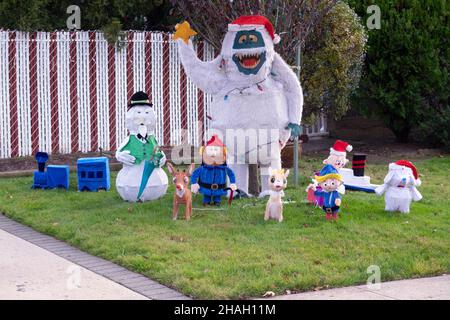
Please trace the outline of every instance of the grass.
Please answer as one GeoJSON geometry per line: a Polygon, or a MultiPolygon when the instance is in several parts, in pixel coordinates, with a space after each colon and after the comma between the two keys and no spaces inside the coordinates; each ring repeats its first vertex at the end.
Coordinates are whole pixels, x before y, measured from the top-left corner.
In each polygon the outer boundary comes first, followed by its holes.
{"type": "MultiPolygon", "coordinates": [[[[285,205],[285,222],[263,222],[264,200],[235,200],[230,210],[224,204],[221,211],[195,210],[191,221],[171,221],[172,199],[172,187],[162,200],[141,204],[128,204],[120,199],[114,187],[115,172],[112,177],[112,188],[110,192],[88,193],[76,192],[76,181],[72,173],[71,191],[55,190],[32,190],[30,177],[0,179],[0,211],[12,218],[47,234],[54,236],[95,255],[105,258],[150,277],[196,298],[244,298],[260,296],[269,290],[281,295],[286,289],[295,292],[320,288],[344,286],[365,283],[368,277],[367,269],[371,264],[380,266],[382,281],[436,275],[450,272],[450,188],[448,182],[450,170],[450,157],[415,161],[422,175],[423,185],[419,188],[425,198],[420,202],[413,203],[411,214],[389,213],[384,212],[384,200],[372,194],[349,192],[344,196],[340,219],[337,223],[327,222],[321,210],[307,205],[304,200],[306,196],[305,188],[314,169],[320,167],[320,158],[306,158],[301,161],[301,186],[297,189],[290,187],[286,192],[286,197],[294,202],[285,205]]],[[[381,182],[387,170],[387,165],[368,165],[367,172],[374,182],[381,182]]],[[[196,195],[193,208],[201,208],[201,197],[196,195]]]]}

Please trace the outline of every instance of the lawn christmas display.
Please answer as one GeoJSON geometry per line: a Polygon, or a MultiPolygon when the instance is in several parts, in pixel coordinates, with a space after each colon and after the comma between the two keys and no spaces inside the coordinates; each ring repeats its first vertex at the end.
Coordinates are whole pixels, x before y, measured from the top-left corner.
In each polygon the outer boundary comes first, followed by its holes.
{"type": "Polygon", "coordinates": [[[32,188],[35,189],[39,188],[42,189],[46,189],[63,188],[67,190],[69,189],[69,179],[70,171],[69,166],[65,165],[48,165],[46,171],[45,169],[46,163],[49,158],[48,154],[44,152],[37,152],[35,158],[38,164],[38,170],[34,171],[33,178],[33,183],[32,188]]]}
{"type": "Polygon", "coordinates": [[[203,205],[213,204],[219,206],[221,203],[221,197],[227,194],[227,190],[230,189],[230,201],[233,199],[233,192],[237,190],[235,175],[233,171],[226,165],[227,149],[217,135],[213,135],[210,140],[206,143],[206,146],[200,148],[200,153],[202,157],[202,165],[192,173],[191,180],[191,191],[194,193],[200,192],[203,196],[203,205]],[[227,176],[230,183],[229,188],[227,188],[227,176]]]}
{"type": "Polygon", "coordinates": [[[343,168],[339,170],[339,174],[340,173],[343,179],[346,190],[361,191],[369,193],[374,193],[376,188],[380,186],[378,185],[372,184],[369,176],[364,176],[366,158],[366,154],[354,153],[352,161],[352,169],[343,168]]]}
{"type": "Polygon", "coordinates": [[[192,29],[191,29],[190,25],[188,21],[184,21],[184,22],[177,24],[176,23],[175,29],[176,31],[173,37],[173,40],[182,39],[187,45],[189,41],[189,37],[197,35],[197,32],[192,29]]]}
{"type": "Polygon", "coordinates": [[[164,154],[159,148],[156,140],[154,134],[156,123],[156,116],[147,94],[141,91],[132,94],[128,110],[126,114],[126,126],[130,134],[121,144],[116,153],[116,157],[119,162],[123,163],[123,167],[119,172],[116,181],[116,187],[118,192],[123,199],[130,202],[154,200],[161,197],[166,193],[168,185],[168,179],[166,174],[161,167],[165,164],[166,158],[164,154]]]}
{"type": "Polygon", "coordinates": [[[228,30],[223,41],[220,54],[212,61],[204,62],[198,59],[189,38],[190,33],[188,24],[180,24],[175,33],[182,64],[187,75],[202,91],[213,95],[213,101],[208,116],[210,120],[210,129],[222,132],[225,144],[229,147],[228,162],[230,167],[236,175],[237,184],[244,193],[248,194],[249,163],[256,163],[260,166],[262,193],[269,193],[269,167],[281,170],[281,150],[291,135],[298,136],[301,130],[300,125],[303,102],[302,88],[293,70],[274,50],[274,45],[281,39],[274,33],[274,29],[267,17],[256,16],[241,16],[228,25],[228,30]],[[254,143],[250,143],[250,132],[254,133],[254,143]],[[234,133],[229,136],[228,132],[234,133]]]}
{"type": "MultiPolygon", "coordinates": [[[[323,160],[323,165],[330,165],[334,167],[342,176],[341,171],[343,168],[349,161],[346,157],[348,152],[350,152],[354,149],[351,145],[344,141],[340,140],[336,140],[335,144],[330,149],[329,156],[323,160]]],[[[322,207],[323,205],[323,198],[314,194],[314,190],[309,189],[307,198],[308,202],[316,205],[322,207]]],[[[344,185],[341,185],[339,190],[341,193],[345,193],[345,189],[344,185]]],[[[321,191],[321,187],[316,184],[318,191],[321,191]]],[[[314,174],[319,175],[319,171],[314,174]]],[[[313,180],[313,184],[317,182],[313,180]]]]}
{"type": "Polygon", "coordinates": [[[375,189],[376,194],[380,196],[385,193],[385,211],[399,211],[402,213],[408,213],[410,210],[410,205],[412,201],[420,201],[423,197],[416,187],[421,185],[421,181],[416,167],[410,162],[406,160],[400,160],[396,162],[389,164],[389,171],[384,180],[384,184],[375,189]]]}
{"type": "Polygon", "coordinates": [[[265,221],[272,219],[276,220],[279,222],[283,222],[283,206],[282,197],[284,197],[284,190],[287,185],[287,179],[289,174],[289,170],[279,169],[281,170],[273,170],[269,167],[269,172],[271,172],[268,182],[270,189],[270,196],[267,203],[264,216],[265,221]]]}
{"type": "Polygon", "coordinates": [[[110,176],[109,159],[106,157],[96,157],[92,158],[81,158],[77,160],[78,191],[93,191],[104,190],[109,191],[110,187],[110,176]]]}
{"type": "Polygon", "coordinates": [[[180,171],[176,169],[171,163],[167,162],[167,167],[169,172],[172,176],[172,180],[175,186],[175,190],[173,198],[173,210],[172,219],[175,220],[177,219],[180,205],[185,205],[185,219],[189,220],[192,214],[192,196],[191,192],[189,188],[189,178],[192,174],[195,167],[194,163],[189,166],[188,171],[184,170],[180,171]]]}
{"type": "Polygon", "coordinates": [[[364,175],[366,156],[367,155],[359,153],[353,155],[352,165],[352,169],[343,167],[350,161],[346,157],[346,152],[351,152],[354,148],[349,144],[341,140],[337,140],[332,148],[330,148],[330,154],[328,158],[324,160],[323,164],[329,164],[339,171],[339,173],[343,178],[345,189],[350,190],[368,192],[372,194],[378,185],[370,184],[370,177],[364,175]]]}
{"type": "MultiPolygon", "coordinates": [[[[323,162],[323,164],[333,166],[338,172],[341,175],[343,183],[338,191],[342,194],[344,194],[345,190],[362,191],[370,193],[374,193],[376,188],[380,185],[371,184],[370,177],[364,175],[366,158],[366,154],[357,153],[353,155],[352,164],[352,168],[343,168],[349,161],[347,158],[347,152],[351,152],[353,148],[351,145],[344,141],[340,140],[336,140],[335,144],[330,149],[330,154],[323,162]]],[[[312,204],[322,207],[324,199],[320,196],[315,195],[313,190],[309,189],[307,197],[307,201],[312,204]]],[[[320,185],[316,187],[320,192],[320,185]]]]}
{"type": "Polygon", "coordinates": [[[307,192],[312,189],[316,196],[320,196],[323,197],[323,204],[322,208],[326,214],[326,219],[329,220],[333,218],[333,220],[338,220],[338,214],[341,204],[341,196],[338,191],[339,188],[343,182],[342,177],[334,167],[330,164],[326,164],[322,169],[319,174],[315,176],[316,184],[310,184],[307,189],[307,192]],[[318,190],[317,184],[321,188],[322,189],[318,190]]]}
{"type": "Polygon", "coordinates": [[[341,140],[336,140],[336,141],[333,146],[330,149],[329,157],[322,161],[324,165],[328,164],[333,166],[336,170],[339,170],[343,168],[349,161],[346,157],[347,156],[347,152],[351,152],[353,150],[353,146],[352,146],[346,142],[341,140]]]}

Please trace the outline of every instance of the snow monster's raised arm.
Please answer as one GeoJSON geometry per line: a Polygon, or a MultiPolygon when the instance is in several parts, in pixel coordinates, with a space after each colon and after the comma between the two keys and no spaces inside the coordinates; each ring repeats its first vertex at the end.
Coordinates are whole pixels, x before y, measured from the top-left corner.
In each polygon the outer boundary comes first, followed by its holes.
{"type": "Polygon", "coordinates": [[[278,53],[274,53],[274,60],[272,66],[272,75],[275,80],[283,84],[287,101],[288,106],[288,110],[289,122],[292,124],[299,125],[301,121],[302,116],[303,104],[303,94],[301,86],[299,81],[296,75],[290,67],[282,58],[278,53]]]}
{"type": "Polygon", "coordinates": [[[187,44],[181,40],[177,40],[178,44],[178,50],[185,72],[190,80],[199,88],[206,93],[215,94],[224,86],[226,79],[225,74],[220,69],[220,65],[221,59],[220,55],[212,61],[205,62],[198,59],[195,51],[193,50],[191,42],[187,44]]]}

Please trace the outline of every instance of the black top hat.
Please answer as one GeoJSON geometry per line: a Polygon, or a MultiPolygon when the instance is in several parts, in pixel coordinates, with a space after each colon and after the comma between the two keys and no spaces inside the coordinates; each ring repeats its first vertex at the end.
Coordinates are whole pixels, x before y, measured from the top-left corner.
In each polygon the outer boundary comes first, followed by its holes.
{"type": "Polygon", "coordinates": [[[151,107],[154,105],[150,102],[149,97],[146,93],[142,91],[138,91],[131,96],[130,103],[128,106],[128,108],[132,108],[132,107],[140,105],[140,106],[145,105],[151,107]]]}

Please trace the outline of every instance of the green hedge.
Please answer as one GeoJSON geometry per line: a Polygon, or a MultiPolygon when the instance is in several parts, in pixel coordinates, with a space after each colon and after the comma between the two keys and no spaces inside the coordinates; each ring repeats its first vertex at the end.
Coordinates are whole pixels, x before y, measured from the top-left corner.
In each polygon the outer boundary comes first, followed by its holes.
{"type": "Polygon", "coordinates": [[[353,104],[364,114],[379,117],[393,131],[400,141],[405,142],[412,136],[423,142],[429,142],[439,146],[450,147],[450,114],[448,101],[449,85],[448,65],[450,61],[448,11],[445,0],[395,0],[370,1],[352,0],[349,3],[361,17],[368,19],[367,6],[377,4],[381,10],[381,29],[369,30],[369,40],[364,73],[353,104]]]}
{"type": "Polygon", "coordinates": [[[303,123],[313,123],[315,116],[324,113],[330,118],[339,119],[347,112],[350,106],[350,98],[355,91],[360,81],[365,54],[365,48],[367,41],[367,34],[360,18],[346,3],[339,1],[334,7],[323,19],[319,25],[315,27],[315,31],[307,38],[302,57],[302,72],[301,77],[304,95],[303,123]]]}

